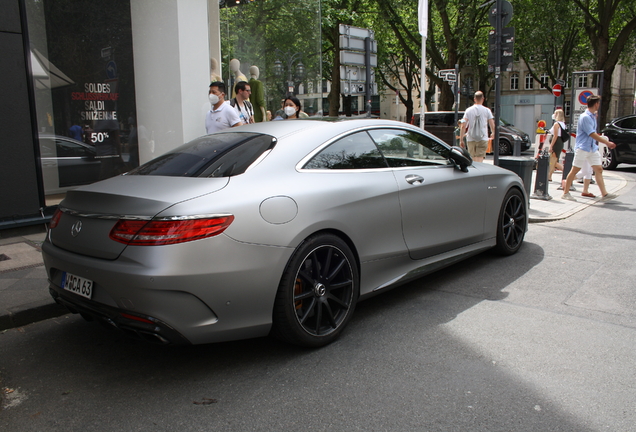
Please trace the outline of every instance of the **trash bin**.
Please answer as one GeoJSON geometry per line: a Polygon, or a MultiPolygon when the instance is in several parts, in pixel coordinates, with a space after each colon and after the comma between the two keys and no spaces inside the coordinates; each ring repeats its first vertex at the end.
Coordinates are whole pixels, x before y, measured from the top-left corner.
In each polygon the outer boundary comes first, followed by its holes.
{"type": "Polygon", "coordinates": [[[531,157],[521,157],[514,156],[510,157],[499,157],[499,166],[514,172],[521,178],[527,195],[529,198],[531,189],[533,167],[534,163],[534,159],[531,157]]]}

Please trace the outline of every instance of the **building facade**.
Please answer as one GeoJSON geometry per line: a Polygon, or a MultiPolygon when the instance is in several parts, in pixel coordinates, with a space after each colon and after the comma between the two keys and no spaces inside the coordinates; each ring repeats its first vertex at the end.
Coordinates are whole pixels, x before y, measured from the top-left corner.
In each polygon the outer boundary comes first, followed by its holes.
{"type": "Polygon", "coordinates": [[[205,133],[205,115],[209,111],[208,88],[211,81],[222,80],[228,87],[226,99],[231,99],[233,84],[243,79],[261,83],[265,92],[266,108],[275,113],[285,95],[302,95],[305,109],[313,113],[322,113],[321,82],[320,0],[308,0],[300,6],[284,0],[261,2],[250,0],[120,0],[113,2],[98,0],[0,0],[0,55],[3,60],[0,89],[0,147],[4,155],[0,162],[1,191],[0,230],[46,222],[68,190],[125,172],[205,133]]]}

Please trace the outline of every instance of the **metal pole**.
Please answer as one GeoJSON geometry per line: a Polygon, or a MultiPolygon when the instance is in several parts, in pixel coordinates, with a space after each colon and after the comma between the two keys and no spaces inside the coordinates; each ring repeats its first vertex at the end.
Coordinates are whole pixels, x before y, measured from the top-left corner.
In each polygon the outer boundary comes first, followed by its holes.
{"type": "Polygon", "coordinates": [[[422,45],[421,50],[422,54],[421,69],[421,81],[420,85],[421,89],[421,99],[420,122],[420,128],[425,130],[425,94],[426,72],[426,67],[425,69],[426,61],[426,36],[422,36],[422,45]]]}
{"type": "Polygon", "coordinates": [[[365,63],[366,67],[365,76],[366,82],[365,89],[366,113],[366,117],[369,118],[371,117],[371,93],[372,95],[371,86],[372,86],[371,79],[371,38],[366,36],[365,41],[365,63]]]}
{"type": "Polygon", "coordinates": [[[453,95],[455,108],[454,123],[453,127],[457,127],[458,119],[458,107],[459,103],[458,94],[460,80],[459,71],[459,66],[457,63],[455,66],[455,71],[456,81],[451,87],[453,90],[453,95]]]}
{"type": "Polygon", "coordinates": [[[502,23],[502,0],[496,0],[496,37],[495,76],[495,105],[494,124],[495,122],[494,139],[492,144],[493,148],[494,160],[494,165],[499,165],[499,113],[500,109],[499,108],[501,93],[501,45],[502,23]]]}

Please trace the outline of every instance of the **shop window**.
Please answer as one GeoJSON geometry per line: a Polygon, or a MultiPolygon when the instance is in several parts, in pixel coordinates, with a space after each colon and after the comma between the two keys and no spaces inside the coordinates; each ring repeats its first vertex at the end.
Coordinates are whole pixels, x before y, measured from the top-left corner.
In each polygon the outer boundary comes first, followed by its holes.
{"type": "Polygon", "coordinates": [[[47,205],[56,204],[54,194],[62,194],[72,187],[116,175],[139,165],[136,114],[136,109],[130,1],[104,2],[92,0],[76,0],[65,2],[25,0],[31,48],[32,66],[41,153],[47,160],[47,166],[43,166],[44,187],[47,205]],[[84,170],[72,170],[60,159],[77,158],[84,170]],[[52,145],[51,137],[57,137],[57,145],[52,145]],[[84,175],[90,168],[91,176],[84,175]],[[51,160],[58,161],[51,166],[51,160]]]}
{"type": "MultiPolygon", "coordinates": [[[[289,96],[297,97],[307,93],[310,88],[314,89],[314,83],[322,83],[322,91],[326,91],[327,83],[322,80],[321,30],[320,0],[307,0],[300,4],[282,0],[264,1],[234,1],[224,0],[219,3],[220,9],[220,29],[223,79],[231,89],[242,76],[250,80],[250,67],[257,66],[260,72],[259,80],[264,90],[266,109],[271,111],[273,115],[281,109],[281,100],[289,96]]],[[[322,98],[314,98],[310,101],[300,97],[303,110],[308,114],[319,115],[323,113],[322,98]]]]}

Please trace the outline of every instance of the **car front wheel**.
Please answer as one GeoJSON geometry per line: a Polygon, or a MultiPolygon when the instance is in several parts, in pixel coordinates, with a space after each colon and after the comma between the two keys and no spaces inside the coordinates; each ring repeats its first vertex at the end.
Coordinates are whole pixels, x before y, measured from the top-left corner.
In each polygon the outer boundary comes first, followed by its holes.
{"type": "Polygon", "coordinates": [[[511,189],[506,195],[501,208],[497,226],[497,236],[496,251],[503,255],[511,255],[517,252],[521,246],[525,235],[527,224],[527,210],[526,201],[522,193],[517,189],[511,189]]]}
{"type": "Polygon", "coordinates": [[[354,256],[347,244],[340,238],[332,234],[318,234],[309,238],[299,246],[292,256],[281,280],[274,305],[272,334],[282,340],[297,345],[309,347],[319,347],[330,343],[338,337],[348,322],[355,308],[359,293],[359,275],[354,256]]]}
{"type": "Polygon", "coordinates": [[[606,146],[603,146],[603,152],[601,156],[603,169],[613,170],[617,167],[618,163],[616,156],[614,151],[606,146]]]}

